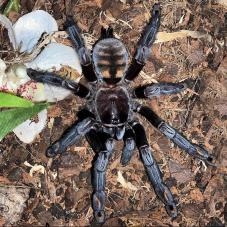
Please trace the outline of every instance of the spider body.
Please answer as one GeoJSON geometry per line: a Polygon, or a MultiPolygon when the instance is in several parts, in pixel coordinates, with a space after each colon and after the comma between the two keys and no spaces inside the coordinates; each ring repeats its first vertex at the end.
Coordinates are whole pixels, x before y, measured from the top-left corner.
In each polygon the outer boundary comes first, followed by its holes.
{"type": "MultiPolygon", "coordinates": [[[[95,72],[98,78],[98,79],[103,80],[107,83],[112,84],[114,84],[120,81],[123,75],[124,75],[127,68],[128,62],[128,53],[125,46],[124,45],[121,41],[115,38],[104,38],[106,39],[102,39],[95,44],[93,48],[92,55],[92,60],[95,72]]],[[[111,37],[114,35],[110,34],[108,35],[111,37]]]]}
{"type": "Polygon", "coordinates": [[[130,87],[130,82],[134,80],[139,74],[146,62],[149,56],[151,46],[153,43],[160,24],[160,4],[155,4],[151,12],[152,18],[144,29],[141,37],[138,42],[136,51],[129,66],[128,63],[128,53],[123,43],[114,37],[112,28],[102,29],[100,39],[93,45],[93,50],[91,55],[86,48],[79,29],[73,19],[69,18],[66,23],[66,28],[72,41],[78,53],[84,76],[88,82],[88,87],[70,80],[65,80],[54,73],[40,72],[29,68],[27,72],[30,78],[39,82],[46,83],[65,88],[86,101],[85,106],[78,113],[78,120],[63,134],[61,138],[54,143],[48,148],[46,153],[48,157],[53,157],[66,151],[67,148],[77,142],[83,137],[85,137],[95,153],[93,165],[91,170],[93,191],[92,198],[92,206],[94,213],[95,220],[99,223],[105,222],[105,176],[108,162],[114,150],[114,139],[119,140],[123,139],[124,145],[121,158],[121,164],[128,165],[136,146],[138,150],[149,179],[159,199],[164,203],[167,213],[172,217],[177,217],[177,211],[176,204],[171,192],[163,181],[161,172],[152,154],[152,151],[147,140],[145,131],[138,118],[139,115],[143,117],[165,136],[189,154],[199,159],[204,161],[208,164],[212,164],[212,158],[202,145],[198,145],[191,142],[184,136],[158,116],[152,109],[137,102],[136,99],[149,99],[162,95],[175,94],[182,91],[186,88],[186,82],[174,83],[169,83],[163,82],[155,84],[148,84],[134,88],[130,87]]]}

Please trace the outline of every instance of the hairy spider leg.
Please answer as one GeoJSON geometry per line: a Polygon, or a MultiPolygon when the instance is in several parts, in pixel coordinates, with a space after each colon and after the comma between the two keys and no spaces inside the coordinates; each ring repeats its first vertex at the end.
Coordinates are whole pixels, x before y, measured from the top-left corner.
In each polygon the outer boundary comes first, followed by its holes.
{"type": "Polygon", "coordinates": [[[183,91],[187,88],[187,84],[183,82],[178,83],[160,82],[161,83],[156,83],[148,84],[134,88],[134,94],[135,98],[150,98],[157,97],[162,95],[166,95],[175,94],[179,93],[183,91]]]}
{"type": "Polygon", "coordinates": [[[99,132],[96,131],[96,134],[94,138],[91,133],[95,133],[95,131],[92,131],[85,136],[90,138],[87,140],[96,154],[94,158],[92,167],[91,171],[92,175],[91,181],[92,180],[93,191],[92,198],[92,209],[93,207],[95,221],[98,223],[104,223],[105,221],[105,210],[104,212],[105,204],[105,193],[106,175],[107,165],[112,154],[114,146],[114,141],[107,133],[99,132]]]}
{"type": "Polygon", "coordinates": [[[77,114],[78,120],[69,128],[65,131],[59,140],[58,140],[47,149],[46,154],[49,157],[53,157],[66,151],[67,147],[72,145],[76,143],[84,136],[85,136],[93,130],[93,127],[95,127],[94,116],[90,111],[85,108],[84,108],[77,112],[77,114]]]}
{"type": "Polygon", "coordinates": [[[71,80],[66,80],[54,73],[44,72],[34,70],[30,68],[26,70],[28,75],[31,79],[41,83],[48,84],[67,89],[71,91],[76,95],[82,98],[88,98],[90,93],[90,91],[83,85],[79,83],[77,83],[71,80]]]}
{"type": "Polygon", "coordinates": [[[76,143],[91,130],[94,125],[94,122],[92,118],[85,118],[84,120],[75,122],[70,128],[66,130],[59,140],[58,140],[51,145],[46,151],[46,156],[49,157],[53,157],[57,155],[57,154],[61,154],[66,151],[67,147],[68,147],[76,143]]]}
{"type": "Polygon", "coordinates": [[[65,28],[67,31],[71,40],[74,45],[79,57],[82,70],[84,76],[89,82],[93,82],[97,81],[97,78],[95,73],[93,69],[92,61],[91,60],[91,56],[87,48],[86,48],[84,40],[82,36],[81,37],[81,32],[79,28],[75,22],[74,21],[72,16],[68,16],[66,21],[65,24],[65,28]]]}
{"type": "Polygon", "coordinates": [[[91,129],[85,136],[87,141],[92,149],[95,153],[99,152],[101,150],[105,150],[105,143],[103,143],[102,135],[99,134],[101,133],[96,130],[98,129],[91,129]]]}
{"type": "Polygon", "coordinates": [[[175,202],[171,192],[168,187],[164,184],[162,177],[161,172],[155,160],[152,155],[152,151],[148,143],[146,136],[145,131],[142,125],[136,121],[132,123],[132,127],[135,133],[136,139],[136,145],[140,153],[141,158],[149,178],[154,188],[155,192],[160,199],[165,205],[166,210],[169,215],[173,218],[177,216],[177,210],[175,202]]]}
{"type": "Polygon", "coordinates": [[[137,46],[136,51],[132,60],[132,62],[127,71],[125,75],[124,79],[127,83],[135,79],[139,74],[142,69],[146,63],[150,54],[150,49],[155,40],[156,35],[160,25],[160,20],[161,16],[160,12],[161,10],[160,4],[156,3],[153,7],[151,12],[152,16],[151,20],[149,22],[145,28],[137,44],[137,46]]]}
{"type": "Polygon", "coordinates": [[[184,136],[181,134],[175,129],[168,124],[162,119],[152,110],[148,107],[146,106],[138,105],[138,106],[135,111],[142,115],[144,117],[156,128],[163,134],[182,149],[188,153],[189,155],[193,156],[198,159],[203,161],[209,165],[215,165],[212,163],[213,159],[213,158],[208,152],[202,145],[198,145],[191,142],[184,136]]]}
{"type": "Polygon", "coordinates": [[[130,161],[135,149],[135,136],[134,132],[130,126],[130,128],[128,127],[125,132],[124,136],[123,137],[124,145],[122,154],[121,159],[121,164],[124,166],[126,166],[129,162],[130,161]]]}

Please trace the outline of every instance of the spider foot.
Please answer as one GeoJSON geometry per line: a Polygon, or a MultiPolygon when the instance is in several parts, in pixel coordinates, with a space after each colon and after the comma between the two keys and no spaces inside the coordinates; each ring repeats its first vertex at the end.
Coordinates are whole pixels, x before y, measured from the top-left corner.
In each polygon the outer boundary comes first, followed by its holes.
{"type": "Polygon", "coordinates": [[[84,40],[81,33],[81,30],[77,24],[74,20],[72,16],[67,16],[67,19],[64,25],[64,29],[66,30],[69,35],[70,40],[71,38],[72,43],[77,51],[81,66],[82,66],[82,71],[84,76],[88,81],[93,82],[97,80],[96,74],[95,73],[93,67],[89,50],[86,48],[84,40]]]}
{"type": "Polygon", "coordinates": [[[74,22],[73,16],[69,15],[68,15],[64,24],[64,29],[68,29],[67,28],[75,25],[75,20],[74,22]]]}
{"type": "Polygon", "coordinates": [[[204,161],[206,164],[214,166],[216,165],[213,163],[214,159],[202,145],[198,145],[193,143],[188,140],[175,129],[163,121],[163,122],[160,123],[158,127],[161,132],[170,139],[177,145],[182,149],[192,156],[193,156],[198,159],[204,161]]]}
{"type": "Polygon", "coordinates": [[[165,205],[165,208],[168,215],[172,218],[176,218],[178,214],[178,212],[175,204],[168,204],[170,205],[165,205]]]}
{"type": "Polygon", "coordinates": [[[105,221],[105,213],[102,209],[102,211],[95,211],[94,214],[95,221],[100,224],[104,223],[105,221]]]}
{"type": "Polygon", "coordinates": [[[175,218],[178,214],[175,202],[172,194],[169,188],[164,184],[159,167],[158,166],[151,153],[151,149],[147,146],[143,146],[145,147],[140,148],[140,151],[143,162],[147,171],[148,176],[153,185],[155,191],[160,200],[165,204],[165,207],[168,214],[170,217],[175,218]]]}
{"type": "Polygon", "coordinates": [[[104,210],[105,204],[105,191],[106,173],[107,165],[113,151],[114,146],[114,142],[112,138],[110,138],[105,141],[101,142],[104,144],[105,143],[106,150],[102,151],[99,152],[95,157],[94,164],[93,162],[92,177],[92,183],[94,191],[92,197],[92,207],[94,212],[94,216],[97,223],[102,224],[100,223],[104,223],[105,219],[105,214],[104,210]]]}
{"type": "Polygon", "coordinates": [[[104,191],[100,191],[99,193],[98,191],[93,194],[93,197],[92,202],[94,213],[94,217],[96,222],[100,224],[105,222],[105,214],[104,207],[105,195],[104,191]]]}
{"type": "Polygon", "coordinates": [[[194,152],[194,156],[200,160],[204,161],[207,164],[213,166],[217,166],[214,163],[214,157],[208,153],[208,152],[204,147],[203,145],[192,144],[194,149],[196,149],[192,152],[194,152]]]}
{"type": "Polygon", "coordinates": [[[178,213],[176,205],[174,201],[174,199],[171,192],[168,188],[167,186],[163,185],[164,192],[160,194],[159,193],[160,198],[164,203],[165,204],[165,208],[167,212],[170,217],[175,218],[177,217],[178,213]]]}
{"type": "Polygon", "coordinates": [[[160,13],[161,7],[159,3],[155,3],[153,6],[152,11],[152,15],[153,17],[160,13]]]}
{"type": "Polygon", "coordinates": [[[39,82],[43,82],[43,74],[45,73],[41,72],[40,72],[31,68],[28,68],[27,71],[27,75],[33,80],[39,82]]]}
{"type": "Polygon", "coordinates": [[[46,156],[50,158],[52,158],[63,152],[64,151],[61,151],[59,142],[57,142],[55,143],[49,147],[46,151],[46,156]]]}

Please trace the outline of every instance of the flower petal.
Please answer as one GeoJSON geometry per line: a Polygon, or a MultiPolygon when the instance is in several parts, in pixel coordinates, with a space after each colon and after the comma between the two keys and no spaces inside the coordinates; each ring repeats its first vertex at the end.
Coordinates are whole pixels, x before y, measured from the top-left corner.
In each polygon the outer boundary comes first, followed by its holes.
{"type": "Polygon", "coordinates": [[[25,143],[32,143],[38,134],[43,130],[46,125],[47,117],[47,110],[45,109],[38,114],[38,121],[37,123],[33,121],[29,120],[26,121],[20,125],[16,127],[13,131],[20,140],[25,143]]]}
{"type": "Polygon", "coordinates": [[[56,20],[48,13],[42,10],[37,10],[23,16],[17,20],[13,27],[16,39],[17,46],[20,46],[20,52],[31,52],[33,48],[37,43],[39,39],[44,32],[48,33],[48,34],[58,30],[58,28],[56,20]]]}
{"type": "Polygon", "coordinates": [[[44,91],[47,102],[56,102],[64,99],[72,93],[69,90],[62,88],[45,84],[44,87],[44,91]]]}
{"type": "Polygon", "coordinates": [[[0,91],[3,91],[17,93],[17,89],[23,84],[24,84],[30,80],[26,72],[26,67],[22,64],[17,64],[13,65],[5,72],[6,67],[4,66],[4,62],[0,60],[0,91]]]}
{"type": "Polygon", "coordinates": [[[75,50],[71,47],[58,43],[50,43],[33,61],[26,63],[27,68],[32,68],[38,70],[42,70],[46,71],[52,69],[50,68],[57,70],[57,71],[61,69],[63,65],[68,66],[74,69],[79,73],[81,74],[82,72],[78,56],[75,50]]]}

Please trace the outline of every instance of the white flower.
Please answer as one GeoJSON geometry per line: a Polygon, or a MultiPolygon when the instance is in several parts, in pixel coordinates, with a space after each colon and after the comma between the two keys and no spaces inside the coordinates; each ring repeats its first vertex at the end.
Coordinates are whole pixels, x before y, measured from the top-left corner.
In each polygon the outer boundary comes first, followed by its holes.
{"type": "MultiPolygon", "coordinates": [[[[45,101],[52,102],[61,100],[70,95],[69,91],[65,89],[35,82],[36,81],[31,81],[26,72],[26,67],[42,71],[47,71],[60,70],[62,66],[68,66],[81,74],[81,68],[77,54],[73,48],[51,40],[51,41],[37,57],[28,62],[22,62],[19,64],[12,64],[6,72],[6,65],[3,60],[0,59],[0,91],[12,92],[13,93],[18,94],[35,102],[45,101]]],[[[41,36],[44,33],[50,34],[54,32],[58,31],[57,21],[47,12],[41,10],[37,10],[20,17],[14,25],[4,16],[0,14],[0,22],[8,31],[9,38],[14,49],[20,52],[31,54],[41,36]]],[[[36,123],[29,120],[23,123],[14,130],[15,133],[20,140],[26,143],[31,143],[42,130],[45,127],[47,118],[47,111],[45,110],[38,115],[39,121],[36,123]]]]}

